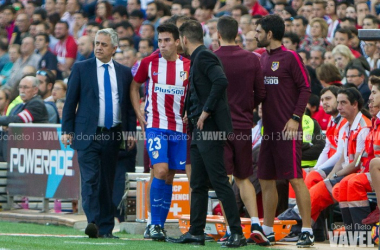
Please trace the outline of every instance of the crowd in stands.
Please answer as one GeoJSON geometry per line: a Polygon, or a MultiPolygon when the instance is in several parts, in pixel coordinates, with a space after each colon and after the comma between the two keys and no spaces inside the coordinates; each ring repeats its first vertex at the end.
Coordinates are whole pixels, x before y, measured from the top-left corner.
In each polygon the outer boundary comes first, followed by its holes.
{"type": "MultiPolygon", "coordinates": [[[[282,41],[285,48],[298,52],[309,73],[312,93],[306,113],[316,120],[322,130],[326,130],[331,120],[331,115],[325,112],[320,101],[321,90],[330,86],[348,86],[357,88],[363,99],[363,108],[368,108],[371,90],[367,83],[371,76],[380,76],[380,41],[361,41],[358,36],[358,29],[378,29],[380,22],[380,4],[375,0],[368,1],[358,0],[230,0],[111,0],[107,1],[83,0],[1,0],[0,13],[0,115],[11,117],[2,119],[1,125],[7,126],[7,121],[60,123],[68,81],[73,64],[94,57],[94,48],[93,41],[98,30],[105,28],[112,28],[117,32],[119,39],[119,46],[114,55],[114,60],[131,68],[134,75],[141,60],[156,51],[158,47],[156,27],[172,17],[197,20],[202,24],[204,33],[204,44],[214,52],[220,48],[216,26],[218,18],[225,15],[232,16],[239,24],[239,32],[235,40],[236,44],[260,57],[265,52],[265,48],[258,48],[256,37],[256,21],[265,15],[276,14],[282,17],[285,23],[285,34],[282,41]],[[28,112],[23,112],[25,105],[19,104],[29,102],[37,92],[44,102],[43,106],[38,99],[33,102],[39,102],[38,114],[30,117],[28,112]],[[26,99],[25,92],[31,93],[26,99]]],[[[144,89],[141,93],[142,106],[144,106],[144,89]]],[[[313,158],[316,162],[323,147],[313,158]]]]}

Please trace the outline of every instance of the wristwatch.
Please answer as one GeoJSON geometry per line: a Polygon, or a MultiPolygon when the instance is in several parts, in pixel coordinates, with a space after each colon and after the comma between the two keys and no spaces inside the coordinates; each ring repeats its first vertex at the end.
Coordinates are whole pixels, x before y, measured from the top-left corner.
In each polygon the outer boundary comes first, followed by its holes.
{"type": "Polygon", "coordinates": [[[298,122],[302,121],[301,120],[300,117],[294,114],[293,113],[292,119],[298,122]]]}
{"type": "Polygon", "coordinates": [[[338,177],[337,173],[334,173],[333,177],[336,178],[338,177]]]}

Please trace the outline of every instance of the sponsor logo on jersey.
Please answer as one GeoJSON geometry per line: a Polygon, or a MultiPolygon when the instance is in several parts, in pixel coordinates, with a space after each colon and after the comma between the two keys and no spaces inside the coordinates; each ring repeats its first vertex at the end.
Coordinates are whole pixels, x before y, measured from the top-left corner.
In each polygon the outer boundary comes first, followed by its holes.
{"type": "Polygon", "coordinates": [[[274,85],[278,85],[279,83],[278,77],[269,77],[265,76],[264,79],[264,84],[274,85]]]}
{"type": "Polygon", "coordinates": [[[272,66],[271,67],[272,71],[276,71],[279,67],[279,62],[278,61],[276,62],[272,62],[272,66]]]}
{"type": "Polygon", "coordinates": [[[154,87],[154,92],[157,93],[162,93],[172,95],[177,95],[184,96],[185,92],[185,87],[181,86],[171,85],[164,84],[160,84],[156,83],[154,87]]]}

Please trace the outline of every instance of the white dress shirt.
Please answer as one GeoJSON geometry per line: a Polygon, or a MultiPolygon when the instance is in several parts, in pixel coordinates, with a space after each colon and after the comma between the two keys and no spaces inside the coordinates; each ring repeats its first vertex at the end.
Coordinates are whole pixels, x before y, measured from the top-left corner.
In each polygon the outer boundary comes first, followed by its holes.
{"type": "MultiPolygon", "coordinates": [[[[117,82],[116,74],[114,64],[112,60],[107,63],[109,65],[108,68],[110,78],[112,94],[113,120],[113,127],[120,123],[121,123],[120,109],[117,82]]],[[[104,127],[105,109],[105,103],[104,80],[104,76],[105,68],[101,65],[105,64],[98,59],[96,59],[97,69],[97,75],[99,91],[99,114],[98,127],[104,127]]]]}

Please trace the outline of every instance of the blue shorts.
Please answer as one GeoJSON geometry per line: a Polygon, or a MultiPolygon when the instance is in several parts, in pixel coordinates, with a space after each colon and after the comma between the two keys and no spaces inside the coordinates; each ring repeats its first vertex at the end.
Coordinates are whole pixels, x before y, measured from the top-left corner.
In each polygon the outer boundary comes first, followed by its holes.
{"type": "Polygon", "coordinates": [[[146,131],[146,146],[152,165],[160,163],[168,163],[169,169],[176,170],[185,170],[187,151],[187,145],[186,134],[174,131],[164,129],[152,128],[148,128],[146,131]]]}

